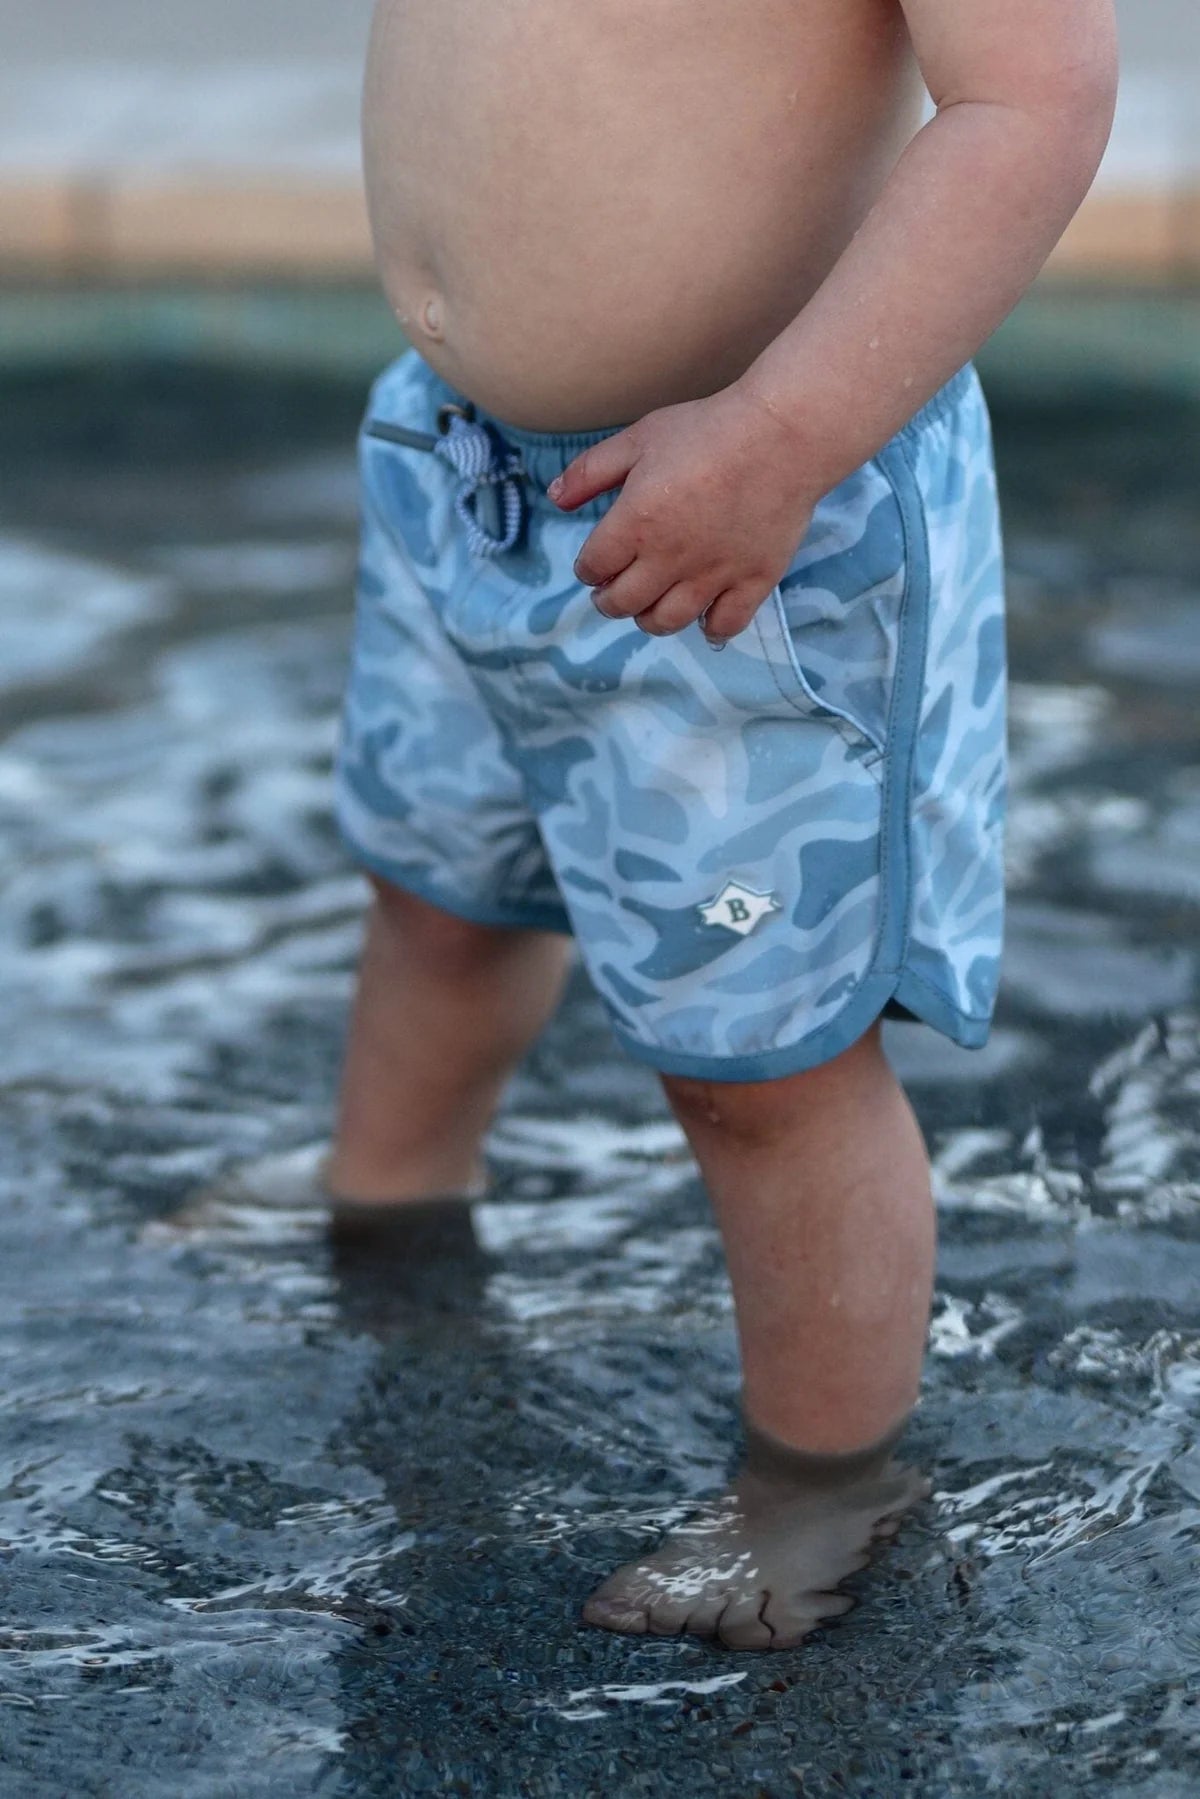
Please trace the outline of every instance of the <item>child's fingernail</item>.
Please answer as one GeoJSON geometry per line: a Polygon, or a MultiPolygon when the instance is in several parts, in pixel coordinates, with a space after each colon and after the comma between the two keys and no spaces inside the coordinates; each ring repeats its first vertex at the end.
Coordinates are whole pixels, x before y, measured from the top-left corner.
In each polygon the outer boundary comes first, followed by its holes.
{"type": "Polygon", "coordinates": [[[550,483],[547,491],[551,498],[557,500],[561,495],[564,485],[564,479],[561,474],[550,483]]]}

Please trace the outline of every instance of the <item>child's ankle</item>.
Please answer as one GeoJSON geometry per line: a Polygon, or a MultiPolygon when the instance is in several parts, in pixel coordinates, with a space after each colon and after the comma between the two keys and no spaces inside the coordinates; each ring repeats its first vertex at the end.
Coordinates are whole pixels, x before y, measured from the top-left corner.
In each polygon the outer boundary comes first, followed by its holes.
{"type": "Polygon", "coordinates": [[[481,1155],[464,1165],[460,1158],[384,1164],[347,1154],[336,1146],[322,1159],[317,1176],[328,1199],[381,1205],[419,1202],[442,1197],[481,1199],[489,1186],[489,1172],[481,1155]]]}
{"type": "Polygon", "coordinates": [[[759,1426],[743,1411],[743,1429],[746,1446],[746,1473],[770,1485],[836,1486],[872,1476],[885,1468],[913,1414],[908,1412],[881,1435],[869,1442],[842,1450],[816,1451],[793,1445],[759,1426]]]}

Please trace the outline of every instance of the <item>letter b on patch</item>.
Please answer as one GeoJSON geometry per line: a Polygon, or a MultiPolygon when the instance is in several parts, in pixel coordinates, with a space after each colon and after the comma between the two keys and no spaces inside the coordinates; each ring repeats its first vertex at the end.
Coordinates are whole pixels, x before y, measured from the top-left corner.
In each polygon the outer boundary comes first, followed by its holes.
{"type": "Polygon", "coordinates": [[[730,879],[714,898],[698,907],[702,919],[706,925],[723,927],[744,937],[769,913],[781,909],[773,893],[761,893],[730,879]]]}

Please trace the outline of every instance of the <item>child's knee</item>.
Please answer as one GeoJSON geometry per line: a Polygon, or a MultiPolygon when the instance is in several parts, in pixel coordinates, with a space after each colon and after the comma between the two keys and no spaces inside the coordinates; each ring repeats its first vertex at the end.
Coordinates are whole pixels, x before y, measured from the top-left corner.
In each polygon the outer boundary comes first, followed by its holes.
{"type": "Polygon", "coordinates": [[[668,1101],[687,1133],[694,1128],[710,1135],[715,1132],[731,1140],[766,1145],[787,1137],[802,1129],[805,1115],[813,1106],[826,1107],[838,1089],[846,1090],[877,1077],[881,1056],[879,1020],[837,1057],[797,1073],[758,1082],[716,1081],[664,1074],[661,1078],[668,1101]]]}
{"type": "Polygon", "coordinates": [[[367,876],[374,893],[376,916],[386,935],[402,948],[406,956],[419,956],[423,965],[446,977],[488,966],[509,948],[513,937],[521,934],[509,928],[484,924],[454,914],[372,873],[367,876]]]}
{"type": "Polygon", "coordinates": [[[710,1081],[679,1076],[663,1075],[663,1084],[669,1103],[689,1136],[697,1131],[710,1138],[718,1135],[732,1142],[766,1144],[784,1137],[795,1125],[795,1089],[793,1080],[774,1080],[750,1083],[710,1081]]]}

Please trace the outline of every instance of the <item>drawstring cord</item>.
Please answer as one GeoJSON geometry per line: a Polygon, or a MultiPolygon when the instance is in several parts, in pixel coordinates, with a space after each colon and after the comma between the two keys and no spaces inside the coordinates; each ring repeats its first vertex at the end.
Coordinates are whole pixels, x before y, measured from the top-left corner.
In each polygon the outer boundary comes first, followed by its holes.
{"type": "Polygon", "coordinates": [[[514,547],[520,532],[524,500],[517,474],[522,472],[520,454],[506,448],[501,459],[497,446],[486,427],[459,414],[450,416],[448,433],[437,440],[434,451],[453,468],[461,481],[455,497],[455,510],[464,527],[470,552],[485,557],[497,557],[514,547]],[[495,486],[502,511],[500,537],[488,531],[477,518],[478,491],[485,486],[495,486]]]}
{"type": "MultiPolygon", "coordinates": [[[[447,403],[437,411],[440,436],[372,418],[365,427],[366,434],[387,442],[439,455],[457,474],[460,482],[455,498],[456,513],[464,527],[470,552],[483,558],[496,558],[515,546],[522,526],[526,502],[520,478],[526,474],[519,453],[506,447],[501,457],[496,435],[476,420],[469,408],[447,403]],[[495,488],[502,511],[503,536],[495,536],[480,523],[476,510],[481,489],[495,488]]],[[[727,648],[728,639],[713,639],[704,634],[707,647],[717,653],[727,648]]],[[[703,633],[707,613],[700,618],[703,633]]]]}
{"type": "Polygon", "coordinates": [[[446,462],[460,479],[454,501],[456,513],[464,528],[470,553],[494,559],[516,546],[524,518],[525,498],[519,477],[525,474],[519,453],[505,447],[502,452],[493,433],[459,407],[447,405],[439,410],[440,436],[393,425],[381,420],[371,420],[366,427],[368,436],[433,453],[446,462]],[[477,511],[480,491],[494,489],[500,515],[501,535],[494,534],[481,523],[477,511]]]}

